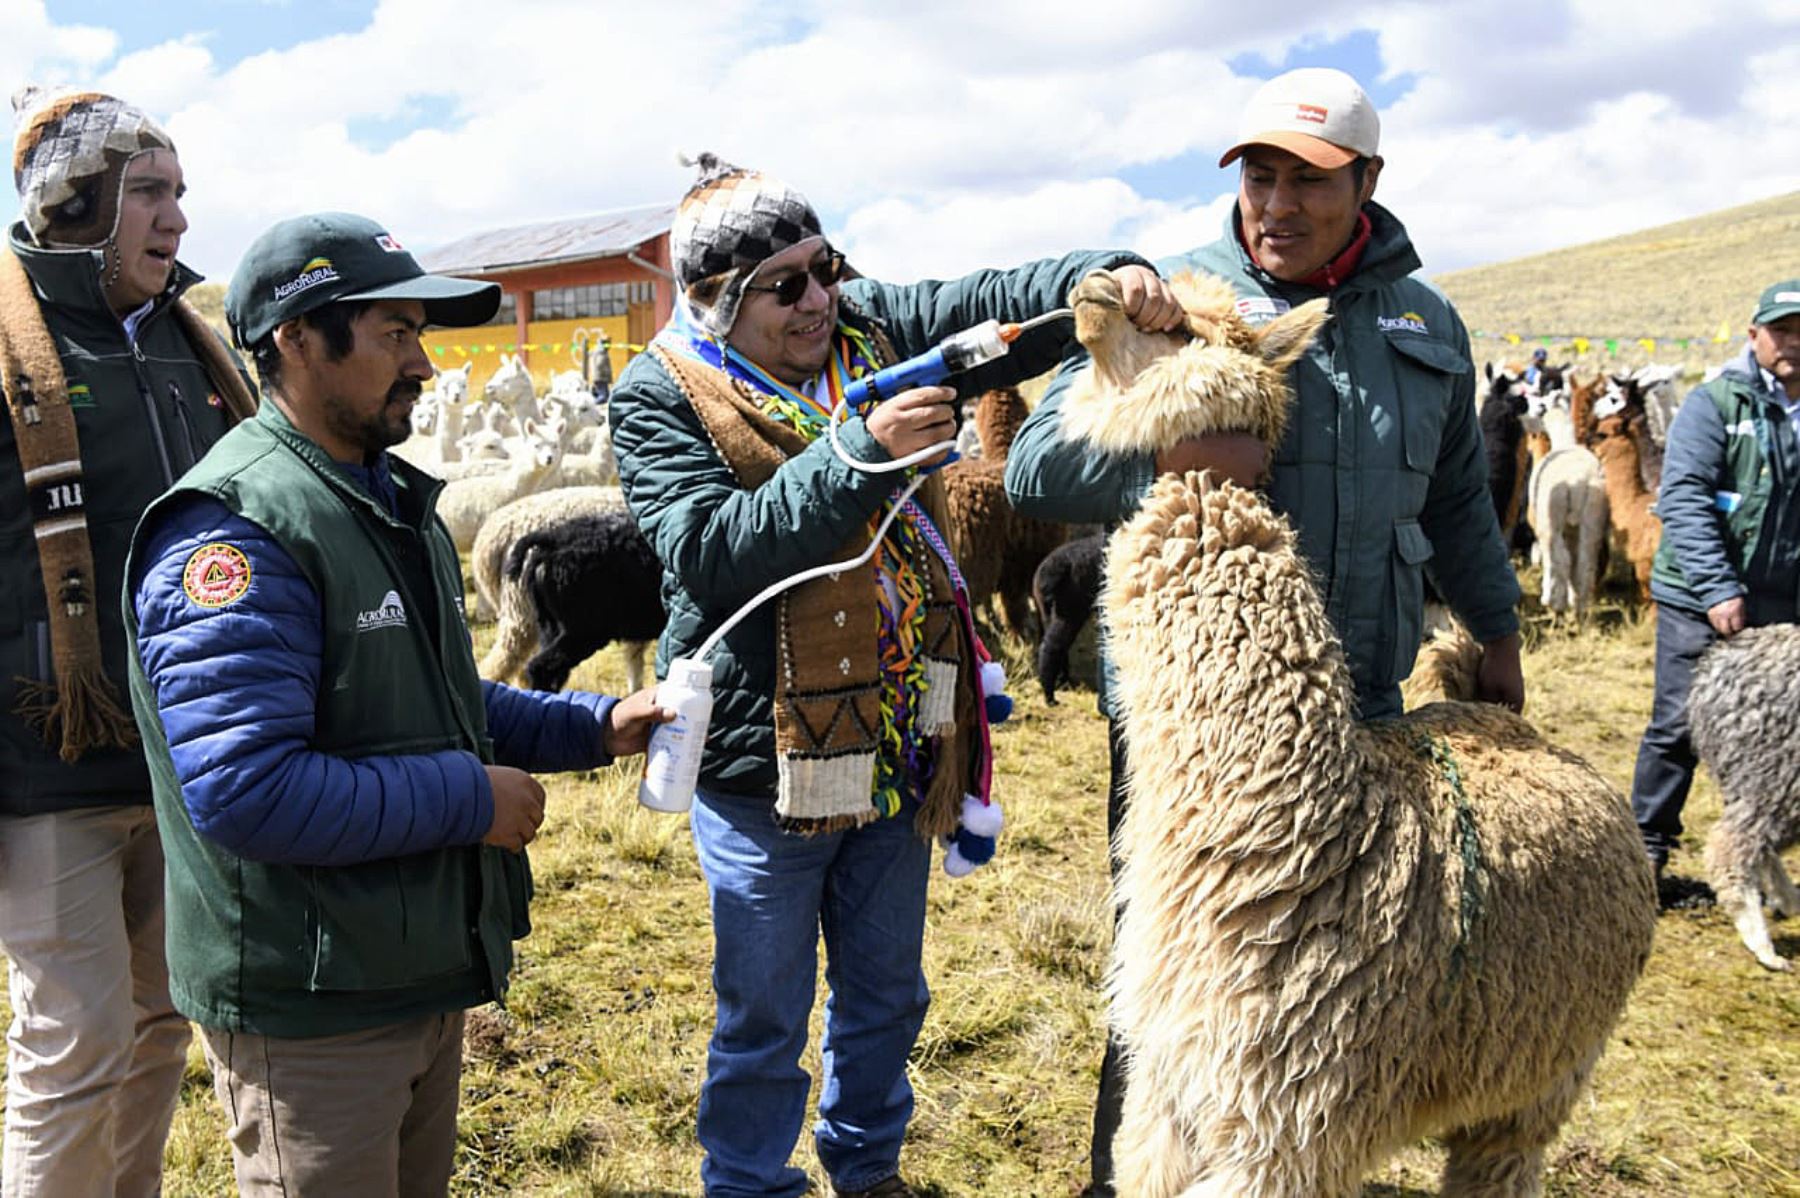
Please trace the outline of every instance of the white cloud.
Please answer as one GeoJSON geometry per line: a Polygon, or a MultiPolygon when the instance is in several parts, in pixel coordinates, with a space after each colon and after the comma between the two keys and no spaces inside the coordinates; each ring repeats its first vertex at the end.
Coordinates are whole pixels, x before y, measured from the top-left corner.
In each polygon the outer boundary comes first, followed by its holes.
{"type": "Polygon", "coordinates": [[[1210,169],[1189,181],[1156,164],[1204,160],[1230,140],[1239,107],[1256,83],[1227,65],[1241,52],[1279,61],[1291,50],[1377,29],[1386,80],[1412,79],[1412,91],[1385,111],[1383,196],[1409,225],[1435,271],[1603,236],[1800,186],[1800,122],[1776,118],[1800,102],[1800,17],[1785,0],[1752,0],[1728,18],[1684,0],[1588,0],[1321,2],[1304,9],[1147,0],[1098,5],[926,0],[902,10],[883,2],[723,0],[657,5],[534,0],[499,10],[475,0],[380,0],[367,27],[221,65],[202,36],[186,35],[121,57],[112,33],[52,23],[39,0],[15,0],[0,18],[0,78],[94,78],[168,119],[192,189],[184,257],[222,278],[250,237],[273,220],[306,208],[352,208],[386,220],[408,244],[427,245],[479,229],[676,197],[691,178],[674,153],[707,149],[785,177],[815,200],[864,269],[897,278],[949,273],[1083,245],[1126,244],[1155,256],[1216,237],[1224,204],[1210,169]],[[368,130],[404,127],[420,110],[451,115],[382,145],[368,130]]]}

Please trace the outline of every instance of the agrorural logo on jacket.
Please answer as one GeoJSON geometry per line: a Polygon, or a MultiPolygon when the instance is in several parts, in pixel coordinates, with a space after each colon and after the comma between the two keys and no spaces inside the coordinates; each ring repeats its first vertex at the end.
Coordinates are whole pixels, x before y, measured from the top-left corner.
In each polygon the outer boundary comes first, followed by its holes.
{"type": "Polygon", "coordinates": [[[404,627],[407,623],[406,612],[397,592],[391,590],[386,593],[378,607],[361,612],[357,615],[357,632],[360,633],[388,627],[404,627]]]}
{"type": "Polygon", "coordinates": [[[1377,317],[1378,328],[1384,332],[1405,331],[1428,336],[1429,330],[1421,315],[1413,311],[1408,311],[1398,317],[1377,317]]]}

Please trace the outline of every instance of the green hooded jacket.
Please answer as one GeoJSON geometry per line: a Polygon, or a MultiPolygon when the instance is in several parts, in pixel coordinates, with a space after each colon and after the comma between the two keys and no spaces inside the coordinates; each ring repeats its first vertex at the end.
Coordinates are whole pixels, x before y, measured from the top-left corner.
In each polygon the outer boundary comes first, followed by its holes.
{"type": "MultiPolygon", "coordinates": [[[[1516,632],[1518,590],[1488,493],[1467,331],[1449,301],[1431,285],[1410,276],[1421,265],[1401,223],[1382,207],[1368,203],[1372,232],[1354,275],[1329,293],[1332,318],[1288,376],[1296,398],[1285,436],[1274,456],[1268,499],[1293,525],[1344,647],[1364,719],[1391,716],[1401,711],[1399,684],[1411,671],[1420,642],[1425,567],[1430,563],[1434,583],[1477,640],[1485,642],[1516,632]]],[[[1154,478],[1150,457],[1105,457],[1061,439],[1059,411],[1069,372],[1087,361],[1082,355],[1068,365],[1021,430],[1007,464],[1007,492],[1018,510],[1043,518],[1113,525],[1134,513],[1154,478]]],[[[1156,264],[1165,278],[1184,270],[1201,270],[1229,279],[1240,296],[1239,311],[1254,325],[1326,292],[1280,281],[1253,264],[1236,233],[1238,216],[1234,206],[1220,241],[1156,264]]],[[[1111,711],[1103,681],[1102,710],[1111,711]]]]}

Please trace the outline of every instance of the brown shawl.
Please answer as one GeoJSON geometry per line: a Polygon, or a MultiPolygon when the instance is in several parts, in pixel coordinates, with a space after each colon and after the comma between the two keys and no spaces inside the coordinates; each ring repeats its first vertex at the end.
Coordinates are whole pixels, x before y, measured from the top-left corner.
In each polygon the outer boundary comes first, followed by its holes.
{"type": "MultiPolygon", "coordinates": [[[[52,683],[20,678],[21,699],[15,711],[70,763],[91,746],[130,747],[136,740],[132,716],[104,674],[95,603],[109,597],[95,596],[93,559],[87,531],[80,448],[61,360],[27,273],[10,248],[0,249],[0,378],[31,508],[49,622],[54,674],[52,683]]],[[[216,335],[183,300],[176,299],[173,312],[234,422],[254,414],[257,402],[216,335]]]]}
{"type": "MultiPolygon", "coordinates": [[[[855,826],[877,817],[872,798],[880,722],[881,682],[876,581],[860,568],[854,573],[833,574],[809,581],[775,598],[778,668],[773,698],[778,776],[777,816],[789,828],[812,832],[855,826]]],[[[955,832],[965,793],[975,793],[981,746],[978,667],[959,614],[949,573],[931,549],[921,546],[912,564],[925,586],[926,694],[918,714],[922,732],[935,735],[933,768],[914,825],[924,839],[955,832]]],[[[800,432],[763,412],[754,389],[705,364],[653,344],[650,349],[693,407],[714,447],[744,489],[757,488],[810,443],[800,432]]],[[[940,529],[944,527],[941,481],[933,476],[914,497],[940,529]]],[[[867,546],[860,532],[829,560],[851,560],[867,546]]],[[[878,332],[874,339],[878,355],[892,361],[892,349],[878,332]]]]}

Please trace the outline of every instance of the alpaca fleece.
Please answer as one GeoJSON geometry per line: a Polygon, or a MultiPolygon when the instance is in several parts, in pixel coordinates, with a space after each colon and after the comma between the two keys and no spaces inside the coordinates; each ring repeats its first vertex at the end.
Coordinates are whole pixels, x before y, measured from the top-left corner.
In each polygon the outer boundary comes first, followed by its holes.
{"type": "Polygon", "coordinates": [[[1214,276],[1183,271],[1168,282],[1187,314],[1185,327],[1177,333],[1147,333],[1136,329],[1124,313],[1119,283],[1109,272],[1097,272],[1084,279],[1071,294],[1079,341],[1090,350],[1092,361],[1072,382],[1063,405],[1063,437],[1087,442],[1103,452],[1122,454],[1154,452],[1193,436],[1219,432],[1250,432],[1272,447],[1280,443],[1291,402],[1284,374],[1328,318],[1326,300],[1312,300],[1255,330],[1239,315],[1232,285],[1214,276]],[[1119,419],[1120,409],[1129,409],[1129,418],[1119,419]]]}
{"type": "Polygon", "coordinates": [[[1792,719],[1800,707],[1800,625],[1782,624],[1747,629],[1710,647],[1697,666],[1688,702],[1692,744],[1719,784],[1724,810],[1707,843],[1706,858],[1711,882],[1722,906],[1732,914],[1744,943],[1765,967],[1785,971],[1793,967],[1776,953],[1761,909],[1765,900],[1778,915],[1800,916],[1800,896],[1785,871],[1778,853],[1800,840],[1800,741],[1793,735],[1792,719]]]}
{"type": "MultiPolygon", "coordinates": [[[[627,510],[580,516],[526,533],[513,544],[503,564],[503,597],[514,589],[535,626],[538,649],[524,666],[525,683],[534,690],[560,690],[574,668],[615,639],[636,647],[658,638],[667,619],[660,593],[662,566],[627,510]]],[[[502,619],[511,618],[515,605],[509,597],[502,600],[502,619]]],[[[632,690],[641,683],[636,678],[627,683],[632,690]]]]}
{"type": "Polygon", "coordinates": [[[1143,1197],[1349,1198],[1386,1154],[1427,1134],[1448,1145],[1445,1195],[1540,1195],[1543,1155],[1598,1057],[1650,952],[1656,911],[1651,874],[1625,800],[1581,760],[1546,743],[1525,721],[1496,706],[1438,703],[1389,722],[1356,723],[1350,679],[1318,593],[1286,524],[1252,493],[1193,474],[1159,479],[1138,515],[1113,536],[1102,603],[1116,657],[1130,768],[1131,801],[1119,834],[1121,913],[1109,986],[1130,1080],[1118,1149],[1118,1192],[1143,1197]]]}
{"type": "Polygon", "coordinates": [[[587,487],[555,487],[523,496],[499,508],[482,523],[469,556],[469,567],[477,597],[477,617],[493,619],[498,611],[502,561],[516,539],[532,530],[583,515],[625,510],[622,492],[616,485],[587,487]]]}

